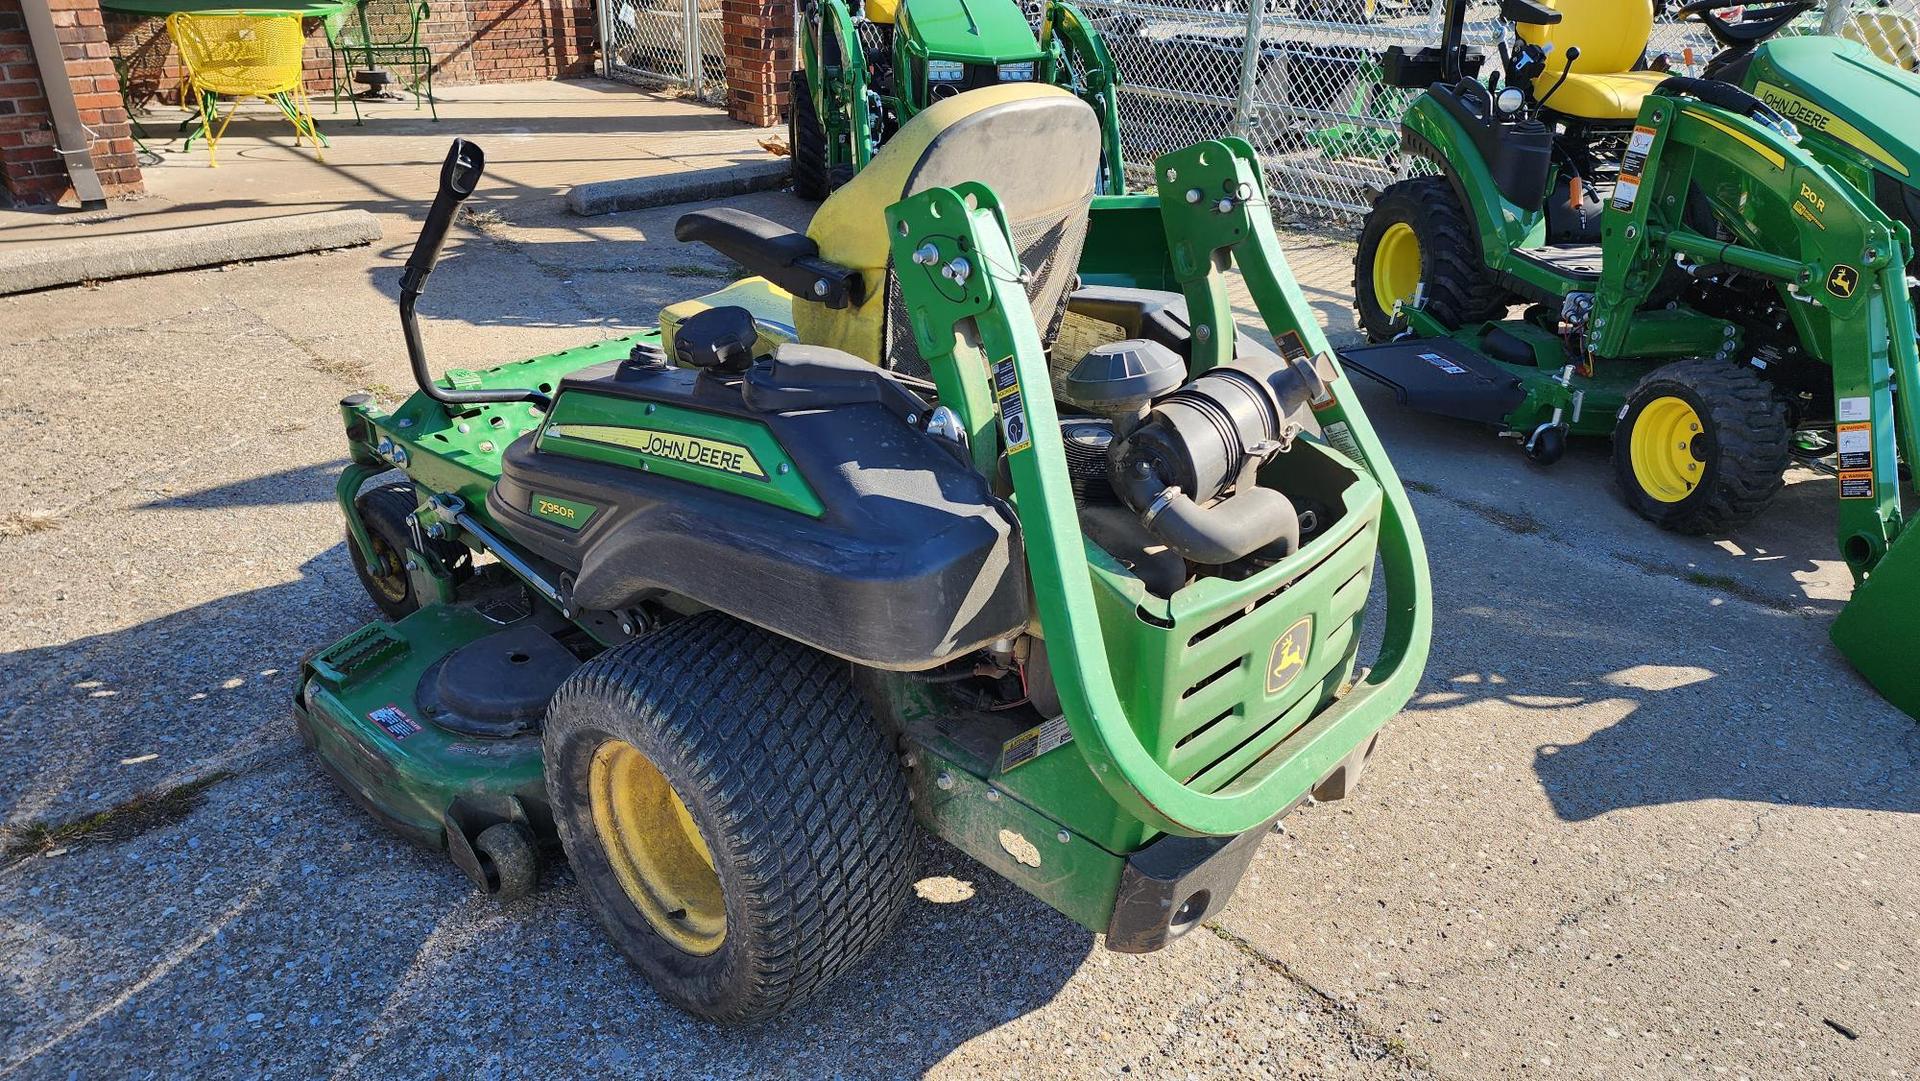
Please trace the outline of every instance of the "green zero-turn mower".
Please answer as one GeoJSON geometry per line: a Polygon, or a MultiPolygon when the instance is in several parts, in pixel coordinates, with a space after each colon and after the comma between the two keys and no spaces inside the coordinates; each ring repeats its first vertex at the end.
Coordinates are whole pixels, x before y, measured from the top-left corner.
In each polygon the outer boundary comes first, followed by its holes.
{"type": "Polygon", "coordinates": [[[1095,191],[1105,194],[1126,191],[1117,110],[1118,69],[1096,27],[1071,3],[1049,0],[1040,8],[1037,37],[1022,3],[1012,0],[810,0],[799,18],[798,68],[793,72],[789,132],[795,192],[818,201],[871,161],[877,151],[905,123],[936,102],[975,89],[1013,83],[1049,83],[1067,88],[1087,102],[1100,118],[1102,140],[1095,191]]]}
{"type": "Polygon", "coordinates": [[[1354,284],[1359,322],[1373,344],[1344,355],[1412,407],[1495,426],[1543,464],[1559,458],[1569,436],[1612,435],[1617,482],[1635,511],[1663,527],[1696,534],[1721,530],[1757,514],[1782,486],[1785,467],[1797,457],[1836,474],[1839,548],[1858,585],[1832,636],[1856,667],[1899,707],[1920,716],[1920,672],[1906,652],[1920,626],[1920,540],[1902,545],[1902,458],[1914,463],[1920,406],[1909,273],[1920,210],[1920,78],[1880,62],[1861,45],[1828,36],[1764,41],[1807,4],[1748,7],[1745,22],[1722,22],[1706,0],[1681,10],[1704,17],[1724,47],[1701,80],[1648,69],[1644,53],[1654,13],[1647,0],[1505,0],[1501,12],[1517,32],[1500,48],[1507,80],[1475,77],[1482,59],[1461,45],[1465,0],[1450,0],[1441,46],[1385,57],[1390,82],[1427,88],[1406,110],[1402,131],[1407,152],[1439,164],[1442,174],[1399,181],[1379,195],[1360,233],[1354,284]]]}
{"type": "Polygon", "coordinates": [[[481,371],[428,372],[413,312],[457,204],[480,174],[480,149],[457,142],[401,288],[417,394],[390,413],[358,394],[341,404],[352,458],[337,486],[356,567],[391,622],[370,623],[307,660],[295,695],[299,730],[347,793],[400,832],[450,857],[489,892],[522,894],[557,841],[607,933],[669,1000],[704,1018],[741,1020],[784,1009],[846,970],[886,934],[912,895],[916,821],[1126,952],[1153,951],[1221,909],[1273,821],[1307,799],[1345,796],[1424,668],[1432,616],[1425,552],[1403,491],[1280,256],[1253,152],[1241,141],[1206,142],[1160,159],[1156,196],[1092,197],[1101,124],[1086,103],[1053,86],[982,89],[924,110],[825,206],[810,236],[730,208],[686,214],[676,234],[712,246],[759,275],[664,313],[661,329],[481,371]],[[1279,353],[1235,331],[1223,271],[1238,264],[1279,353]],[[1359,667],[1360,625],[1377,568],[1386,589],[1377,658],[1359,667]],[[991,188],[977,181],[983,162],[1013,157],[1031,164],[991,188]]]}

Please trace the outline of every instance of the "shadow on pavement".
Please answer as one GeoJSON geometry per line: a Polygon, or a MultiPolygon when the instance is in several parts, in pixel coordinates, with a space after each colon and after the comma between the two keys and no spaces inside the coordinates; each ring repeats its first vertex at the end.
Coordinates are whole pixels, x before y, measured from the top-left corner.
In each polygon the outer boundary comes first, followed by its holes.
{"type": "MultiPolygon", "coordinates": [[[[381,829],[331,784],[293,736],[287,703],[301,657],[374,616],[337,543],[301,565],[299,578],[221,598],[127,628],[0,657],[1,821],[67,823],[145,793],[231,769],[188,815],[134,836],[73,843],[72,852],[15,863],[0,881],[0,958],[17,978],[0,980],[0,1074],[24,1066],[29,1074],[71,1059],[190,1071],[203,1055],[242,1055],[301,1076],[415,1074],[422,1039],[469,1065],[518,1061],[525,1041],[548,1041],[540,1058],[555,1067],[682,1077],[723,1066],[721,1076],[894,1077],[922,1074],[968,1040],[1050,1003],[1089,957],[1095,937],[943,843],[924,846],[917,892],[901,928],[849,975],[794,1012],[750,1029],[721,1029],[691,1020],[659,1000],[597,929],[563,865],[550,870],[538,895],[505,909],[474,894],[450,862],[381,829]]],[[[181,496],[173,506],[257,506],[274,490],[328,500],[333,465],[181,496]]]]}

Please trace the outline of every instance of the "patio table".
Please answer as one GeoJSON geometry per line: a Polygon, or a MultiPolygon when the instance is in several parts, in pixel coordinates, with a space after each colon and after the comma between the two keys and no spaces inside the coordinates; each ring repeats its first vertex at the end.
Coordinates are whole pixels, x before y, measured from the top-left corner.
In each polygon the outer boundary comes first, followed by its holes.
{"type": "Polygon", "coordinates": [[[237,3],[233,0],[100,0],[101,9],[126,13],[162,16],[178,12],[199,13],[215,12],[270,13],[297,13],[307,18],[322,18],[343,12],[357,4],[360,0],[243,0],[237,3]]]}
{"type": "MultiPolygon", "coordinates": [[[[358,6],[363,0],[243,0],[239,3],[229,0],[100,0],[100,7],[104,10],[163,18],[174,13],[205,14],[297,14],[303,18],[328,18],[358,6]]],[[[194,140],[205,130],[203,117],[189,116],[180,123],[180,131],[190,131],[182,149],[190,149],[194,140]]]]}

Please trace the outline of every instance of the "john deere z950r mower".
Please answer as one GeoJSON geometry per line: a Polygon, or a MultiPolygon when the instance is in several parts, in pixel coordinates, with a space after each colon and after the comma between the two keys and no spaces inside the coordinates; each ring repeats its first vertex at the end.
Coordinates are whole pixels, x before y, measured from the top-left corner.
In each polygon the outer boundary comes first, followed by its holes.
{"type": "Polygon", "coordinates": [[[418,392],[391,412],[360,394],[340,404],[352,459],[337,487],[356,567],[391,622],[370,623],[306,662],[295,699],[300,731],[345,791],[401,833],[450,856],[488,891],[520,894],[557,843],[607,933],[669,1000],[702,1017],[742,1021],[786,1008],[850,967],[888,931],[913,893],[916,821],[1126,952],[1156,950],[1222,908],[1271,823],[1307,798],[1345,796],[1426,662],[1431,615],[1425,552],[1403,491],[1280,256],[1255,156],[1242,141],[1203,142],[1157,162],[1158,196],[1094,196],[1102,122],[1085,102],[1054,86],[981,89],[923,109],[821,210],[809,235],[727,208],[686,214],[677,235],[719,250],[758,275],[662,312],[658,330],[480,371],[429,372],[413,313],[455,209],[481,173],[480,148],[457,142],[403,281],[402,308],[418,392]],[[1236,331],[1223,272],[1238,264],[1278,352],[1236,331]],[[1377,656],[1360,665],[1361,622],[1377,570],[1385,590],[1377,656]],[[1024,162],[984,185],[985,162],[1024,162]]]}
{"type": "Polygon", "coordinates": [[[1037,37],[1019,0],[811,0],[802,8],[797,46],[799,65],[793,74],[789,134],[796,194],[817,201],[871,161],[878,148],[908,121],[938,101],[978,88],[1020,83],[1054,84],[1070,90],[1094,109],[1101,125],[1101,152],[1097,164],[1095,191],[1115,194],[1126,191],[1117,113],[1118,70],[1095,26],[1074,6],[1061,0],[1048,0],[1040,10],[1037,37]]]}
{"type": "Polygon", "coordinates": [[[1705,0],[1681,10],[1703,17],[1725,48],[1699,79],[1649,69],[1645,53],[1653,16],[1648,0],[1504,0],[1502,14],[1515,31],[1502,45],[1502,66],[1483,80],[1462,36],[1465,0],[1449,0],[1444,44],[1412,54],[1391,49],[1385,65],[1394,83],[1427,88],[1406,110],[1402,136],[1409,152],[1438,164],[1442,174],[1398,182],[1379,196],[1361,232],[1354,283],[1359,322],[1375,344],[1346,353],[1347,364],[1383,381],[1411,406],[1492,426],[1517,439],[1536,462],[1556,461],[1570,436],[1611,435],[1618,485],[1635,511],[1663,527],[1696,534],[1722,530],[1757,514],[1780,488],[1795,454],[1835,474],[1839,548],[1858,585],[1833,628],[1834,640],[1868,679],[1905,711],[1920,715],[1920,673],[1906,651],[1920,625],[1920,540],[1903,543],[1902,460],[1916,462],[1920,392],[1909,278],[1913,225],[1920,213],[1920,78],[1881,62],[1861,45],[1828,36],[1765,41],[1808,4],[1747,7],[1745,22],[1725,23],[1705,0]]]}

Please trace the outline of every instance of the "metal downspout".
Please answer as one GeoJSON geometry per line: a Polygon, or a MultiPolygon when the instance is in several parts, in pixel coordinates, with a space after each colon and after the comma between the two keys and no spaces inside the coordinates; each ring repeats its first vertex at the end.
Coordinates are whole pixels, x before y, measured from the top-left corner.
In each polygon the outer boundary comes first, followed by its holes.
{"type": "Polygon", "coordinates": [[[56,149],[65,164],[69,178],[83,210],[102,209],[106,204],[105,191],[91,163],[89,131],[82,122],[49,6],[45,3],[29,1],[21,5],[30,36],[32,49],[53,118],[56,134],[56,149]]]}

